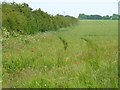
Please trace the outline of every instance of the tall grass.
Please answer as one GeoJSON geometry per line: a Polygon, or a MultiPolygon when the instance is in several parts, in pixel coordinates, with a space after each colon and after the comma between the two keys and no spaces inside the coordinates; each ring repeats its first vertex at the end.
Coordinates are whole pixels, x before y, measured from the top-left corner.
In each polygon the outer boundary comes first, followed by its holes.
{"type": "Polygon", "coordinates": [[[117,28],[117,21],[79,21],[79,25],[73,26],[66,28],[61,31],[40,33],[35,35],[22,36],[16,37],[12,37],[8,40],[3,43],[3,87],[14,87],[21,88],[19,87],[27,88],[25,87],[38,88],[58,88],[93,88],[113,88],[118,87],[118,79],[117,75],[118,71],[117,69],[118,51],[118,44],[117,40],[118,35],[117,28]]]}

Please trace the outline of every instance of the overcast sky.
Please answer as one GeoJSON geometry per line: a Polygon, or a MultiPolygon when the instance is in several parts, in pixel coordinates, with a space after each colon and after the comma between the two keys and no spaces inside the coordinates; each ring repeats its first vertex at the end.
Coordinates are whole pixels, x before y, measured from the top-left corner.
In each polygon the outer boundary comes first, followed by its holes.
{"type": "MultiPolygon", "coordinates": [[[[48,14],[53,14],[53,15],[58,14],[65,14],[63,13],[64,11],[66,16],[67,15],[71,15],[76,17],[80,14],[78,13],[92,14],[107,15],[113,15],[111,14],[116,13],[117,15],[118,11],[118,1],[120,0],[14,0],[16,2],[20,3],[25,2],[29,4],[31,8],[32,7],[33,9],[37,9],[40,8],[44,11],[50,13],[48,14]]],[[[7,2],[12,2],[13,0],[4,0],[7,2]]]]}

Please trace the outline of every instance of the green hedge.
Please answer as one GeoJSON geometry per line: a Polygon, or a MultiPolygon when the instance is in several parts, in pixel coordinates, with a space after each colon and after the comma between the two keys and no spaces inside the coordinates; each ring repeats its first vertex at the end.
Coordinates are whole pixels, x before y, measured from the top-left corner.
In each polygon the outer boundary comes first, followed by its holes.
{"type": "Polygon", "coordinates": [[[2,19],[3,27],[5,27],[10,33],[17,32],[21,34],[33,34],[41,31],[41,32],[53,30],[59,30],[57,29],[65,27],[75,24],[77,21],[77,19],[73,17],[69,16],[65,16],[59,15],[53,16],[41,10],[42,9],[32,10],[32,9],[29,5],[25,3],[20,4],[13,2],[15,3],[11,3],[3,2],[2,5],[2,19]]]}

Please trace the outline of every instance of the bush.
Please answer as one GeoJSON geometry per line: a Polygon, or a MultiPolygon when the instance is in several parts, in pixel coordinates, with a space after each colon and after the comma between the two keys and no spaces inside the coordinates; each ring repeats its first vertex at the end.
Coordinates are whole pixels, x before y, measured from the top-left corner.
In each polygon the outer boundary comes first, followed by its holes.
{"type": "Polygon", "coordinates": [[[56,16],[49,15],[49,14],[41,10],[42,9],[32,10],[32,9],[28,4],[24,3],[23,4],[11,3],[3,2],[2,4],[3,20],[2,18],[3,26],[4,27],[8,30],[9,33],[10,31],[11,35],[13,35],[13,31],[21,34],[33,34],[41,31],[42,32],[53,30],[59,30],[57,29],[65,27],[75,24],[77,21],[77,19],[73,17],[69,16],[56,15],[56,16]]]}

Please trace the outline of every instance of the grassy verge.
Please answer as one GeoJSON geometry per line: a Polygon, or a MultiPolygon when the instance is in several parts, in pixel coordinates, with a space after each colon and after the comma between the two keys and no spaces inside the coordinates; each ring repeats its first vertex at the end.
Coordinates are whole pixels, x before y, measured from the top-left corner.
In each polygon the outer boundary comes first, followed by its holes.
{"type": "Polygon", "coordinates": [[[49,87],[47,88],[56,87],[66,87],[73,88],[77,87],[84,88],[112,88],[117,87],[118,81],[117,83],[118,77],[117,65],[118,53],[118,42],[117,21],[79,21],[79,24],[75,26],[63,29],[62,31],[50,32],[45,32],[47,33],[26,36],[12,37],[8,40],[3,43],[3,87],[29,87],[33,88],[35,87],[42,88],[49,87]]]}

